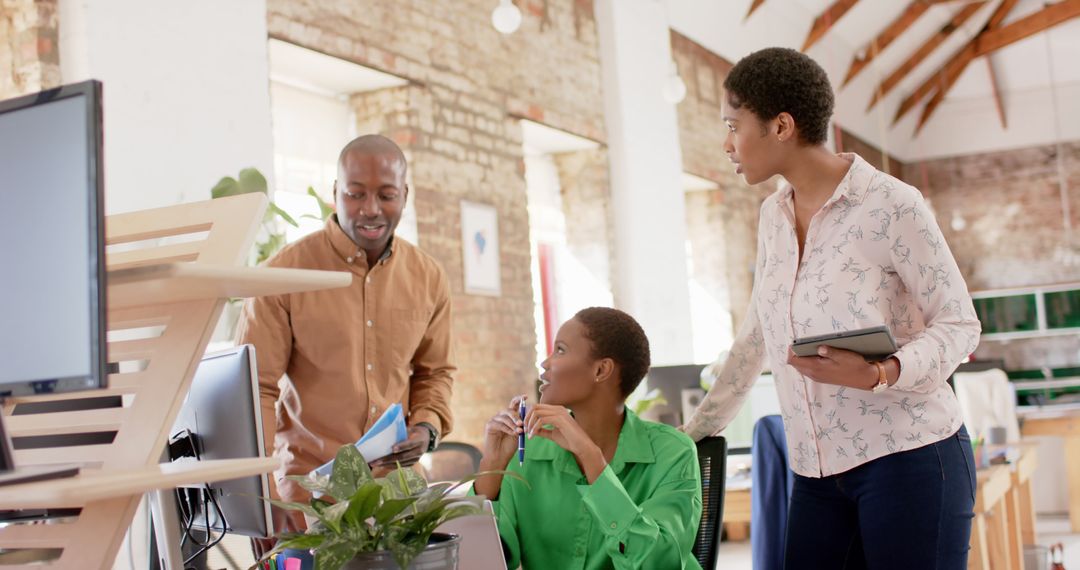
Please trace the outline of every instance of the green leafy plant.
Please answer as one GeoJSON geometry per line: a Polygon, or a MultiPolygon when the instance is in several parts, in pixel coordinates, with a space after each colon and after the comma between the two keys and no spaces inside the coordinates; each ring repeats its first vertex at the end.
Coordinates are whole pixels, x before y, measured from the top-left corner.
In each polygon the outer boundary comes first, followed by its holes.
{"type": "Polygon", "coordinates": [[[642,383],[637,390],[628,397],[627,401],[627,405],[639,416],[646,413],[655,406],[660,405],[666,405],[667,401],[661,393],[660,390],[655,388],[647,391],[644,390],[644,383],[642,383]]]}
{"type": "MultiPolygon", "coordinates": [[[[279,229],[278,219],[294,227],[300,227],[295,219],[271,200],[263,220],[264,237],[260,236],[255,245],[256,251],[255,264],[260,264],[269,258],[286,245],[286,234],[279,229]]],[[[257,168],[246,168],[240,171],[237,178],[226,176],[220,179],[211,190],[211,195],[214,199],[248,193],[259,192],[268,195],[268,184],[264,175],[257,168]]],[[[325,221],[335,210],[320,198],[313,188],[309,186],[307,190],[308,195],[316,199],[320,212],[320,220],[325,221]]],[[[315,216],[306,215],[301,217],[316,219],[315,216]]]]}
{"type": "MultiPolygon", "coordinates": [[[[338,570],[360,553],[389,550],[400,568],[407,568],[410,562],[425,549],[434,530],[444,522],[463,516],[482,514],[483,496],[450,496],[453,491],[481,475],[490,473],[478,473],[455,483],[444,482],[429,486],[421,475],[409,468],[399,468],[380,478],[374,478],[361,453],[353,445],[345,444],[338,450],[330,476],[288,476],[316,496],[307,503],[269,501],[282,509],[302,511],[309,519],[316,519],[305,533],[288,533],[280,535],[277,545],[265,558],[285,549],[314,550],[315,570],[338,570]]],[[[520,478],[517,473],[505,473],[520,478]]]]}

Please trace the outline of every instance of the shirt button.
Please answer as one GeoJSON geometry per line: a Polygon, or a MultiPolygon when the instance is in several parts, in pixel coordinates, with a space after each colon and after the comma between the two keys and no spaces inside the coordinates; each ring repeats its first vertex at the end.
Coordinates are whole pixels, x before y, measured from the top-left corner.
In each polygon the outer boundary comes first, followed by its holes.
{"type": "Polygon", "coordinates": [[[617,524],[616,522],[612,522],[610,526],[611,526],[612,529],[616,529],[617,528],[617,524]]]}
{"type": "Polygon", "coordinates": [[[377,413],[377,406],[374,406],[374,404],[371,408],[371,414],[374,415],[377,413]]]}
{"type": "Polygon", "coordinates": [[[369,371],[373,370],[373,365],[369,363],[369,364],[366,365],[366,369],[369,371]]]}
{"type": "Polygon", "coordinates": [[[370,284],[371,282],[371,278],[369,275],[365,280],[367,284],[370,284]]]}
{"type": "Polygon", "coordinates": [[[366,323],[366,324],[368,327],[372,327],[373,326],[373,322],[372,320],[368,320],[366,323]]]}

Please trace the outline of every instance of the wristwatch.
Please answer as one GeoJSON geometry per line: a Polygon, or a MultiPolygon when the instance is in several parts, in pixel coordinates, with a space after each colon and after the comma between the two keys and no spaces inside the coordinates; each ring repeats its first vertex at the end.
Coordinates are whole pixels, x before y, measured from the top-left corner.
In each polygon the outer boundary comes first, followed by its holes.
{"type": "Polygon", "coordinates": [[[886,390],[889,386],[885,367],[883,363],[878,361],[872,363],[877,367],[878,373],[878,383],[873,386],[872,392],[876,394],[886,390]]]}
{"type": "Polygon", "coordinates": [[[420,422],[415,425],[426,428],[429,432],[429,442],[428,446],[426,450],[428,452],[433,451],[437,445],[438,433],[434,426],[427,422],[420,422]]]}

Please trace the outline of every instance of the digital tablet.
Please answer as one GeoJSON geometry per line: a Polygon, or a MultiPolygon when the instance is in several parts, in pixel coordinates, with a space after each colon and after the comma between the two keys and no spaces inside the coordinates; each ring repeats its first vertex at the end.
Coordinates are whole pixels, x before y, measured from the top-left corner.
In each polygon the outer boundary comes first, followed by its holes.
{"type": "Polygon", "coordinates": [[[819,346],[827,346],[859,353],[868,360],[882,360],[887,358],[897,351],[897,345],[888,328],[884,325],[874,327],[795,339],[791,347],[792,351],[799,356],[811,356],[816,355],[819,346]]]}

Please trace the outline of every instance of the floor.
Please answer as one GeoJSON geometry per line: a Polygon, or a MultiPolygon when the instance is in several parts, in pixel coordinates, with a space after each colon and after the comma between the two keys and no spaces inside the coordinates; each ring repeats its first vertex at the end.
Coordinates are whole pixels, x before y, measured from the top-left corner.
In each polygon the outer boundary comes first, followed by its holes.
{"type": "MultiPolygon", "coordinates": [[[[1068,517],[1064,515],[1058,516],[1040,515],[1036,523],[1036,530],[1040,544],[1048,545],[1060,542],[1064,547],[1064,567],[1070,569],[1076,568],[1080,570],[1080,534],[1071,534],[1068,517]]],[[[723,542],[719,551],[716,570],[752,570],[752,558],[749,540],[739,542],[723,542]]]]}
{"type": "MultiPolygon", "coordinates": [[[[1064,564],[1066,568],[1080,569],[1080,534],[1069,533],[1069,522],[1067,516],[1050,516],[1042,515],[1037,522],[1037,530],[1040,544],[1047,545],[1061,542],[1064,547],[1064,564]]],[[[230,569],[242,570],[250,567],[252,563],[248,538],[230,536],[225,539],[220,547],[211,554],[208,567],[212,569],[230,569]]],[[[751,553],[749,540],[739,542],[723,542],[719,551],[716,570],[752,570],[751,553]]]]}

